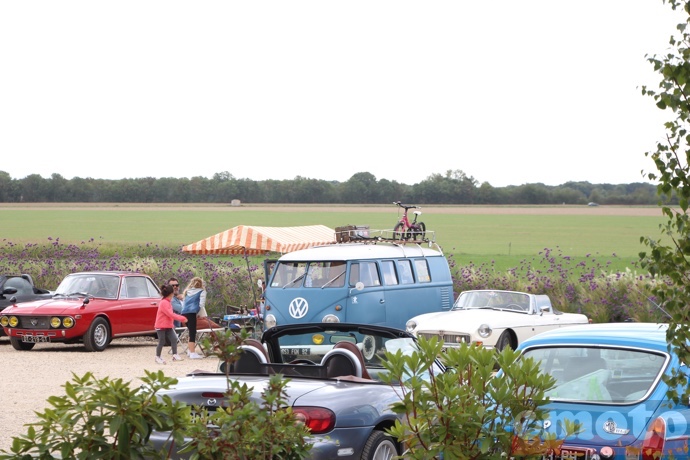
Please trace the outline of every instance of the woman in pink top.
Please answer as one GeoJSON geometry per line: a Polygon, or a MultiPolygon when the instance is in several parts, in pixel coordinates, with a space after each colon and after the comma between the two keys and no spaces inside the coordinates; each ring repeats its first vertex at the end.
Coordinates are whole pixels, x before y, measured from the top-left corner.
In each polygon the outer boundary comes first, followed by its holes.
{"type": "Polygon", "coordinates": [[[161,357],[162,350],[166,342],[166,339],[170,341],[173,353],[172,361],[181,361],[182,359],[177,353],[177,336],[174,329],[174,321],[177,320],[186,324],[187,318],[181,315],[174,313],[172,308],[171,299],[173,295],[174,288],[168,284],[161,285],[162,299],[158,307],[157,314],[154,327],[155,327],[158,339],[158,343],[156,349],[156,356],[155,361],[159,364],[167,364],[161,357]]]}

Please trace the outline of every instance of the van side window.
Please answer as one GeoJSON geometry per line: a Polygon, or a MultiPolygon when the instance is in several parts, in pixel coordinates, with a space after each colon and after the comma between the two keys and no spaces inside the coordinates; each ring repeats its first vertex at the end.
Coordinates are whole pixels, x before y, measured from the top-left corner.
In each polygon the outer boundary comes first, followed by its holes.
{"type": "Polygon", "coordinates": [[[375,262],[358,262],[351,265],[349,284],[353,288],[356,284],[356,283],[361,281],[365,287],[380,286],[381,284],[375,262]]]}
{"type": "Polygon", "coordinates": [[[400,284],[413,284],[414,280],[412,272],[411,262],[408,260],[398,260],[397,262],[398,270],[400,278],[400,284]]]}
{"type": "Polygon", "coordinates": [[[414,259],[415,268],[417,273],[417,278],[420,283],[424,283],[431,282],[430,274],[427,262],[425,259],[414,259]]]}
{"type": "Polygon", "coordinates": [[[380,263],[382,275],[386,285],[390,286],[391,285],[398,285],[398,281],[395,270],[393,261],[383,261],[380,263]]]}

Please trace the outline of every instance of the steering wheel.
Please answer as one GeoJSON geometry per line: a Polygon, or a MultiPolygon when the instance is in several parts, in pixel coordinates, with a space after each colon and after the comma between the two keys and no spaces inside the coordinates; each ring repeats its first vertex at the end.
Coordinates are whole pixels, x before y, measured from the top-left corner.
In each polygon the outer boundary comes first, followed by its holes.
{"type": "Polygon", "coordinates": [[[308,359],[300,358],[290,361],[288,364],[298,364],[313,365],[317,365],[316,363],[308,359]]]}
{"type": "Polygon", "coordinates": [[[506,305],[506,307],[504,308],[511,309],[512,309],[520,311],[525,311],[525,309],[521,305],[513,303],[506,305]]]}

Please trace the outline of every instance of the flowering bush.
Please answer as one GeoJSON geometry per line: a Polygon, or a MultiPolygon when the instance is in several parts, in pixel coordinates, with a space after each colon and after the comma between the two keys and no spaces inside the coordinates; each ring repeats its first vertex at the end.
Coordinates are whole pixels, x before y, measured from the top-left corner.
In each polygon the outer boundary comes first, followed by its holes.
{"type": "MultiPolygon", "coordinates": [[[[194,275],[205,279],[208,296],[207,311],[210,317],[223,316],[226,306],[253,306],[258,298],[256,280],[265,278],[264,271],[257,261],[239,256],[193,255],[182,252],[179,247],[168,247],[151,244],[132,246],[119,246],[100,243],[92,239],[77,245],[60,243],[59,239],[50,239],[48,243],[19,245],[6,240],[0,247],[4,256],[0,261],[0,273],[11,274],[30,273],[38,287],[54,289],[67,274],[79,271],[112,270],[136,271],[146,273],[160,284],[172,277],[178,278],[183,288],[194,275]]],[[[630,321],[665,321],[665,317],[650,289],[661,281],[646,274],[638,274],[632,271],[612,272],[597,258],[587,258],[588,262],[575,262],[558,249],[545,248],[535,259],[521,261],[520,266],[504,271],[498,271],[491,265],[459,265],[449,256],[455,292],[473,289],[504,289],[547,294],[556,308],[562,311],[584,313],[595,322],[630,321]]]]}

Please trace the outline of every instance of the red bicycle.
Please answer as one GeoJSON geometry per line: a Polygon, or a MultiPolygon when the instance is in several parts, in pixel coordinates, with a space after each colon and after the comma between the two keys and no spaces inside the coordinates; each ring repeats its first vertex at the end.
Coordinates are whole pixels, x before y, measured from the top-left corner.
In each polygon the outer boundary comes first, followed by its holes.
{"type": "Polygon", "coordinates": [[[393,239],[398,240],[418,240],[416,239],[424,240],[425,237],[426,227],[423,222],[417,222],[418,217],[423,213],[420,211],[413,211],[414,217],[412,222],[409,221],[408,214],[409,209],[422,209],[419,206],[403,204],[399,201],[392,203],[405,210],[399,221],[395,226],[393,232],[393,239]]]}

